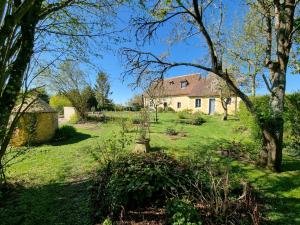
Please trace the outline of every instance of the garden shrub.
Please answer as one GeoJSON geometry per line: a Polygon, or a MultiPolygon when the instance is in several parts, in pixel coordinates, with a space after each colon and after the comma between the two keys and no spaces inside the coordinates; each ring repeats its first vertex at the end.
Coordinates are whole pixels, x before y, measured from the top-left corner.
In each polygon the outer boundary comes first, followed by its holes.
{"type": "MultiPolygon", "coordinates": [[[[285,128],[284,135],[284,141],[288,149],[289,150],[299,152],[300,146],[299,136],[300,134],[300,94],[298,91],[297,93],[286,95],[286,99],[284,113],[285,128]]],[[[246,108],[245,104],[241,102],[239,110],[238,115],[240,119],[242,126],[246,126],[250,130],[252,138],[254,139],[257,144],[262,144],[262,132],[259,125],[251,114],[246,108]]],[[[268,120],[271,126],[273,122],[269,119],[271,118],[270,114],[269,103],[269,96],[258,96],[256,97],[250,97],[254,104],[254,106],[258,113],[259,121],[262,122],[268,120]]]]}
{"type": "Polygon", "coordinates": [[[148,153],[146,154],[130,154],[126,156],[123,156],[116,161],[108,164],[108,166],[101,171],[98,183],[101,186],[96,188],[101,192],[96,194],[102,198],[99,200],[101,215],[105,217],[111,213],[115,216],[118,216],[123,206],[127,210],[141,207],[145,207],[153,205],[163,205],[167,198],[171,197],[174,192],[178,195],[191,188],[189,182],[186,182],[186,179],[193,180],[193,174],[189,167],[162,153],[148,153]]]}
{"type": "Polygon", "coordinates": [[[169,200],[166,205],[165,209],[166,211],[166,215],[168,224],[177,225],[183,225],[181,224],[190,225],[200,225],[202,224],[201,219],[199,214],[192,204],[188,201],[177,198],[174,199],[170,200],[169,200]]]}
{"type": "MultiPolygon", "coordinates": [[[[258,123],[256,122],[254,118],[248,110],[243,102],[241,102],[239,108],[238,116],[242,125],[247,127],[250,129],[251,135],[254,140],[259,143],[262,143],[262,132],[260,128],[258,123]]],[[[268,119],[270,114],[269,109],[269,96],[266,95],[264,96],[249,97],[252,101],[256,110],[260,120],[262,121],[268,119]]]]}
{"type": "Polygon", "coordinates": [[[300,92],[296,92],[298,93],[291,94],[286,96],[285,115],[286,128],[287,138],[286,143],[287,141],[287,146],[288,150],[294,153],[299,154],[300,152],[300,138],[299,140],[300,134],[300,92]]]}
{"type": "Polygon", "coordinates": [[[178,134],[178,132],[176,131],[177,130],[171,127],[167,127],[169,128],[166,128],[165,132],[167,135],[174,136],[178,134]]]}
{"type": "Polygon", "coordinates": [[[81,118],[80,117],[77,113],[76,113],[72,115],[69,121],[70,123],[75,124],[79,122],[81,118]]]}
{"type": "Polygon", "coordinates": [[[180,118],[179,121],[181,123],[195,125],[201,125],[207,121],[202,117],[202,116],[197,113],[198,114],[192,114],[182,113],[182,115],[180,111],[179,118],[180,118]]]}
{"type": "Polygon", "coordinates": [[[125,133],[131,132],[134,128],[132,120],[126,117],[118,117],[114,118],[114,121],[120,126],[121,130],[125,133]]]}
{"type": "Polygon", "coordinates": [[[57,141],[62,141],[67,140],[75,136],[77,132],[75,128],[73,126],[67,125],[63,125],[63,126],[57,129],[55,135],[54,140],[57,141]]]}
{"type": "MultiPolygon", "coordinates": [[[[192,225],[205,224],[252,224],[252,217],[259,221],[259,213],[257,209],[257,204],[253,194],[252,189],[247,183],[240,183],[236,180],[231,180],[229,173],[229,166],[225,167],[219,163],[212,164],[213,162],[205,161],[198,164],[199,160],[194,163],[190,161],[178,161],[162,153],[147,153],[143,154],[136,154],[122,155],[116,160],[108,162],[99,172],[99,178],[93,189],[92,197],[95,209],[95,223],[99,223],[109,216],[113,221],[117,221],[121,213],[126,220],[128,214],[125,212],[138,212],[149,207],[159,209],[165,208],[167,219],[169,224],[188,224],[192,225]],[[198,210],[192,206],[201,206],[201,210],[198,210]],[[175,199],[169,200],[175,196],[175,199]],[[180,199],[187,199],[187,201],[180,199]]],[[[132,221],[131,217],[128,218],[132,221]]]]}
{"type": "Polygon", "coordinates": [[[177,115],[179,119],[187,119],[191,117],[191,114],[188,110],[185,110],[178,112],[177,115]]]}
{"type": "Polygon", "coordinates": [[[135,117],[133,118],[132,119],[132,124],[140,124],[141,123],[141,119],[139,117],[135,117]]]}
{"type": "Polygon", "coordinates": [[[160,107],[159,106],[157,110],[159,114],[160,113],[161,113],[165,111],[164,108],[160,107]]]}
{"type": "Polygon", "coordinates": [[[194,125],[201,125],[207,121],[202,117],[200,115],[196,115],[195,117],[194,115],[191,121],[191,124],[194,125]]]}

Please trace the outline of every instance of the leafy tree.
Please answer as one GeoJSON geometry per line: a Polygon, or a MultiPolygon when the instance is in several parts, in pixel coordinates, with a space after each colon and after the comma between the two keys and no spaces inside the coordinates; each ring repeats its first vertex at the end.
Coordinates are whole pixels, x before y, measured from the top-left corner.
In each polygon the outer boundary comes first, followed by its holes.
{"type": "Polygon", "coordinates": [[[239,26],[241,20],[237,20],[239,24],[235,25],[235,29],[230,36],[228,42],[229,42],[228,47],[227,57],[231,64],[235,64],[239,68],[239,72],[244,74],[243,78],[244,82],[244,88],[249,88],[252,96],[256,96],[256,89],[259,84],[258,75],[263,72],[263,61],[265,45],[263,26],[262,21],[262,15],[258,14],[252,6],[249,11],[246,15],[242,27],[239,26]]]}
{"type": "Polygon", "coordinates": [[[56,110],[61,114],[63,114],[63,107],[68,106],[72,106],[71,102],[64,96],[62,95],[53,95],[55,96],[51,96],[49,102],[50,106],[56,110]]]}
{"type": "Polygon", "coordinates": [[[103,72],[99,72],[97,77],[96,84],[94,90],[96,99],[98,103],[98,108],[102,109],[100,110],[107,109],[111,102],[109,99],[109,95],[110,95],[113,93],[110,91],[111,87],[108,78],[107,74],[102,71],[103,72]]]}
{"type": "Polygon", "coordinates": [[[136,94],[128,101],[127,105],[132,108],[132,109],[136,111],[139,110],[144,107],[144,104],[143,95],[140,95],[136,94]]]}
{"type": "Polygon", "coordinates": [[[86,113],[88,110],[88,101],[91,96],[88,86],[86,74],[79,68],[77,62],[67,60],[61,63],[57,71],[47,71],[44,75],[43,73],[44,78],[48,83],[48,87],[57,92],[62,94],[64,96],[70,101],[72,105],[77,111],[81,119],[86,119],[86,113]]]}
{"type": "Polygon", "coordinates": [[[87,106],[88,110],[91,110],[93,108],[97,109],[97,101],[95,96],[95,92],[94,91],[90,85],[86,86],[82,93],[87,102],[87,106]]]}
{"type": "Polygon", "coordinates": [[[155,122],[158,122],[159,118],[158,117],[158,110],[159,106],[163,105],[163,98],[165,95],[165,91],[163,87],[163,81],[161,80],[157,80],[153,82],[149,81],[148,85],[145,81],[146,88],[144,88],[145,90],[145,94],[147,107],[154,108],[155,112],[155,122]]]}
{"type": "Polygon", "coordinates": [[[263,65],[269,73],[269,80],[265,79],[267,87],[271,94],[269,106],[270,114],[266,117],[257,113],[251,100],[244,91],[239,88],[230,77],[237,77],[236,74],[231,75],[224,63],[223,55],[226,49],[221,46],[222,38],[221,32],[226,33],[226,28],[223,24],[224,8],[222,1],[201,1],[197,0],[189,1],[155,1],[152,3],[142,4],[145,9],[145,14],[140,15],[132,21],[137,28],[136,35],[141,44],[145,44],[147,40],[151,40],[157,35],[163,33],[157,32],[162,26],[167,26],[173,32],[168,34],[168,38],[176,37],[178,41],[186,41],[190,38],[199,35],[200,39],[199,42],[201,46],[205,42],[205,49],[209,56],[195,62],[172,62],[166,55],[158,56],[151,52],[138,49],[127,48],[123,48],[123,57],[126,63],[125,65],[126,69],[125,74],[135,76],[137,85],[145,76],[150,74],[163,78],[166,72],[173,68],[181,66],[187,66],[214,73],[224,81],[235,95],[241,98],[247,108],[255,118],[263,133],[264,145],[261,152],[259,161],[261,165],[276,171],[281,171],[282,155],[283,127],[284,123],[283,118],[284,99],[286,86],[286,75],[294,34],[298,28],[294,26],[295,12],[299,1],[291,0],[258,0],[248,1],[256,15],[261,15],[263,22],[263,29],[266,45],[264,55],[263,65]],[[173,33],[175,30],[182,33],[179,37],[173,33]],[[210,13],[214,14],[213,18],[210,13]],[[217,24],[213,22],[217,20],[217,24]]]}
{"type": "Polygon", "coordinates": [[[35,89],[34,92],[36,93],[37,97],[43,100],[48,103],[49,103],[50,98],[45,88],[43,87],[39,87],[35,89]]]}
{"type": "MultiPolygon", "coordinates": [[[[299,74],[300,72],[300,29],[299,29],[295,31],[294,40],[295,47],[294,50],[292,57],[291,64],[293,68],[293,73],[295,74],[299,74]]],[[[296,20],[295,18],[295,27],[300,27],[300,16],[298,16],[296,20]]]]}
{"type": "Polygon", "coordinates": [[[223,80],[218,77],[215,77],[214,75],[213,80],[214,78],[213,87],[219,94],[219,95],[221,102],[222,107],[224,111],[223,115],[222,120],[227,120],[228,118],[228,106],[231,102],[231,99],[233,95],[232,91],[230,89],[224,80],[223,80]]]}

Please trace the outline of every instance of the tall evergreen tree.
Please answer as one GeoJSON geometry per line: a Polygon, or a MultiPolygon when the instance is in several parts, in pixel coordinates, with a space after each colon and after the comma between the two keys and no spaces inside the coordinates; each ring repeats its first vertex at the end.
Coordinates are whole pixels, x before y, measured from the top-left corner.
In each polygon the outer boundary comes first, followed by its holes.
{"type": "Polygon", "coordinates": [[[111,95],[112,94],[110,85],[107,74],[105,72],[101,71],[100,73],[99,71],[97,78],[94,90],[95,92],[95,96],[98,103],[98,108],[102,110],[105,109],[107,109],[111,101],[109,99],[109,95],[111,95]]]}

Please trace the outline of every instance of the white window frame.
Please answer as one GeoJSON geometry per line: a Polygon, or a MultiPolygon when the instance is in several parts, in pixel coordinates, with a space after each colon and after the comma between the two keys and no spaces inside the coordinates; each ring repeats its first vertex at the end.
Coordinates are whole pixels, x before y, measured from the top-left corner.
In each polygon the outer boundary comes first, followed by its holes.
{"type": "Polygon", "coordinates": [[[188,82],[186,81],[181,81],[180,84],[181,89],[183,89],[187,88],[188,84],[188,82]],[[183,85],[184,83],[184,87],[183,85]]]}
{"type": "Polygon", "coordinates": [[[202,103],[201,98],[197,98],[196,100],[195,98],[195,108],[201,108],[202,103]],[[197,104],[197,101],[199,101],[199,104],[197,104]]]}

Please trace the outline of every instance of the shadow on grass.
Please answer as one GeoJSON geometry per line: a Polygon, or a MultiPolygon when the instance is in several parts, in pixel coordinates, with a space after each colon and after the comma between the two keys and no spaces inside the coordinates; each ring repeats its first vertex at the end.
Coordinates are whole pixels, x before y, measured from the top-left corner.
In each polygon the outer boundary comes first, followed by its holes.
{"type": "Polygon", "coordinates": [[[233,170],[241,177],[250,181],[254,185],[259,192],[261,201],[266,207],[266,211],[269,221],[267,224],[272,224],[281,225],[283,224],[300,225],[300,170],[299,166],[300,162],[299,160],[295,160],[283,164],[283,169],[284,167],[288,171],[277,174],[267,170],[254,167],[247,167],[239,166],[233,170]]]}
{"type": "Polygon", "coordinates": [[[293,171],[300,171],[300,159],[296,160],[297,159],[284,159],[283,161],[282,168],[282,172],[293,171]]]}
{"type": "Polygon", "coordinates": [[[37,187],[25,187],[19,186],[17,187],[5,197],[0,206],[0,225],[55,225],[88,225],[92,224],[91,214],[90,195],[88,189],[92,184],[92,180],[87,180],[82,182],[64,183],[54,183],[37,187]]]}
{"type": "MultiPolygon", "coordinates": [[[[269,220],[267,224],[283,225],[300,225],[300,159],[288,157],[283,159],[282,169],[282,173],[277,174],[265,169],[257,167],[258,166],[245,162],[236,163],[239,161],[233,159],[221,157],[217,152],[220,147],[225,144],[230,142],[229,140],[221,139],[206,138],[206,144],[194,142],[195,143],[190,143],[190,149],[194,149],[195,156],[200,159],[203,159],[207,156],[217,157],[222,160],[217,163],[222,163],[224,159],[229,159],[232,163],[232,174],[251,183],[259,193],[261,201],[266,207],[266,214],[269,220]]],[[[246,144],[246,147],[251,147],[246,144]]]]}
{"type": "Polygon", "coordinates": [[[71,137],[70,137],[65,140],[57,141],[53,141],[48,144],[54,146],[58,146],[72,144],[80,142],[89,138],[95,137],[99,137],[97,136],[92,136],[88,134],[79,132],[74,133],[71,137]]]}
{"type": "Polygon", "coordinates": [[[300,225],[300,214],[299,216],[300,208],[300,199],[298,198],[286,197],[276,197],[272,198],[265,198],[265,201],[267,205],[271,208],[270,212],[269,212],[273,218],[268,221],[267,224],[270,225],[300,225]]]}

